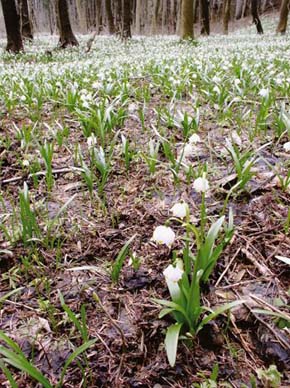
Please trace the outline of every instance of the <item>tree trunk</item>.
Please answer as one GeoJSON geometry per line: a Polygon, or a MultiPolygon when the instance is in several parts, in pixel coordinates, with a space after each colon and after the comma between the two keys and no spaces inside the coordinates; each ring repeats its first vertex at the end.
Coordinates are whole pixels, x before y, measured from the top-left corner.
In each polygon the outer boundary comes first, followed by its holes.
{"type": "Polygon", "coordinates": [[[32,24],[29,12],[28,1],[26,0],[20,0],[19,3],[19,9],[21,25],[21,29],[22,37],[29,40],[33,40],[33,31],[32,24]]]}
{"type": "Polygon", "coordinates": [[[7,43],[6,50],[12,52],[17,53],[23,50],[23,45],[21,33],[20,28],[20,18],[17,11],[15,0],[1,0],[3,12],[6,31],[7,37],[7,43]]]}
{"type": "Polygon", "coordinates": [[[228,33],[228,27],[230,16],[230,10],[231,0],[224,0],[223,5],[223,33],[227,35],[228,33]]]}
{"type": "Polygon", "coordinates": [[[153,0],[153,11],[151,27],[151,34],[154,35],[157,33],[157,24],[158,14],[159,4],[159,0],[153,0]]]}
{"type": "Polygon", "coordinates": [[[235,19],[237,20],[241,19],[243,11],[243,6],[244,0],[237,0],[236,5],[235,15],[235,19]]]}
{"type": "Polygon", "coordinates": [[[77,46],[78,42],[72,30],[69,15],[67,0],[56,0],[56,8],[58,23],[57,22],[59,29],[60,36],[59,45],[61,48],[65,48],[68,46],[77,46]]]}
{"type": "Polygon", "coordinates": [[[84,5],[81,0],[76,0],[77,15],[79,23],[78,23],[82,33],[88,32],[87,31],[87,26],[86,13],[84,7],[84,5]]]}
{"type": "Polygon", "coordinates": [[[141,10],[142,12],[141,0],[136,0],[136,9],[135,26],[136,34],[139,35],[141,34],[141,10]]]}
{"type": "Polygon", "coordinates": [[[210,29],[209,10],[209,5],[208,0],[200,0],[200,11],[201,29],[201,35],[210,35],[210,29]]]}
{"type": "Polygon", "coordinates": [[[281,5],[280,12],[280,16],[279,21],[276,32],[278,33],[285,34],[287,26],[288,17],[290,2],[290,0],[283,0],[281,5]]]}
{"type": "Polygon", "coordinates": [[[122,0],[122,37],[123,39],[127,39],[132,37],[131,32],[131,0],[122,0]]]}
{"type": "Polygon", "coordinates": [[[180,27],[181,31],[181,39],[193,39],[194,37],[194,28],[193,17],[193,5],[194,1],[192,0],[182,0],[181,9],[181,18],[180,23],[181,23],[180,27]]]}
{"type": "Polygon", "coordinates": [[[263,30],[261,22],[259,18],[258,11],[258,9],[257,0],[251,0],[251,14],[252,12],[253,21],[255,24],[257,29],[257,33],[259,34],[263,34],[263,30]]]}
{"type": "Polygon", "coordinates": [[[102,0],[96,0],[96,30],[98,34],[100,33],[101,23],[102,7],[102,0]]]}
{"type": "Polygon", "coordinates": [[[105,0],[105,6],[107,18],[108,24],[108,29],[110,34],[114,34],[115,32],[115,28],[113,15],[112,11],[111,0],[105,0]]]}

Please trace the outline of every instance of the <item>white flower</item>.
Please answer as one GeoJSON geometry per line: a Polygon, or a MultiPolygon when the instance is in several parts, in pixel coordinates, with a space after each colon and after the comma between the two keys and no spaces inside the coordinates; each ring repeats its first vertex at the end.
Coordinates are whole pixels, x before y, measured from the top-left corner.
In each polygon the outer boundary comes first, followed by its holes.
{"type": "Polygon", "coordinates": [[[220,94],[220,89],[216,84],[213,89],[213,91],[217,93],[218,94],[220,94]]]}
{"type": "Polygon", "coordinates": [[[203,174],[203,177],[200,177],[195,180],[193,184],[194,189],[198,192],[205,192],[209,190],[209,183],[207,179],[205,178],[205,174],[203,174]]]}
{"type": "Polygon", "coordinates": [[[173,230],[169,227],[165,226],[159,226],[157,227],[156,227],[153,233],[153,238],[152,236],[153,241],[154,241],[160,244],[164,244],[168,246],[169,247],[172,245],[175,239],[175,234],[173,230]]]}
{"type": "Polygon", "coordinates": [[[28,167],[30,164],[29,160],[26,159],[22,161],[23,168],[24,167],[28,167]]]}
{"type": "Polygon", "coordinates": [[[189,141],[190,144],[194,144],[200,142],[201,142],[200,136],[196,134],[194,134],[190,136],[189,141]]]}
{"type": "Polygon", "coordinates": [[[183,218],[186,216],[188,209],[188,205],[185,203],[176,203],[170,210],[173,214],[174,217],[183,218]]]}
{"type": "Polygon", "coordinates": [[[290,152],[290,141],[285,143],[284,143],[283,147],[286,152],[290,152]]]}
{"type": "Polygon", "coordinates": [[[174,266],[170,264],[163,272],[164,276],[165,276],[166,280],[168,280],[172,282],[177,283],[182,277],[184,271],[177,267],[172,267],[174,266]]]}
{"type": "Polygon", "coordinates": [[[242,144],[242,141],[240,137],[237,133],[238,132],[234,131],[231,134],[232,140],[239,146],[243,145],[242,144]]]}
{"type": "Polygon", "coordinates": [[[97,142],[96,136],[92,133],[87,139],[87,144],[89,148],[91,148],[95,146],[97,142]]]}
{"type": "Polygon", "coordinates": [[[195,150],[193,146],[191,144],[187,143],[184,147],[183,152],[183,156],[184,158],[188,158],[188,157],[192,156],[195,150]]]}
{"type": "Polygon", "coordinates": [[[221,78],[216,76],[215,75],[212,79],[213,82],[216,83],[220,83],[221,82],[221,78]]]}
{"type": "Polygon", "coordinates": [[[263,88],[259,91],[259,95],[264,98],[268,98],[269,96],[269,89],[263,88]]]}

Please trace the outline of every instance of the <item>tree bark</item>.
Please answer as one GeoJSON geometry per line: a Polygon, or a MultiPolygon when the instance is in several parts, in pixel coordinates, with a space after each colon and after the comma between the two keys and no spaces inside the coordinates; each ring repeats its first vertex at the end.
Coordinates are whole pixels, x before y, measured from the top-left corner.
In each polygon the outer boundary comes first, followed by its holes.
{"type": "Polygon", "coordinates": [[[231,0],[224,0],[223,5],[223,33],[227,35],[228,33],[228,27],[230,16],[230,12],[231,0]]]}
{"type": "Polygon", "coordinates": [[[209,5],[208,0],[200,0],[200,11],[201,29],[201,35],[210,35],[210,29],[209,10],[209,5]]]}
{"type": "Polygon", "coordinates": [[[180,23],[181,23],[180,27],[181,31],[181,39],[193,39],[194,37],[194,32],[193,13],[193,9],[194,1],[192,0],[182,0],[181,9],[181,18],[180,23]]]}
{"type": "Polygon", "coordinates": [[[6,50],[12,52],[17,53],[23,50],[23,45],[20,27],[20,17],[17,11],[15,0],[1,0],[2,6],[5,25],[7,37],[7,43],[6,50]]]}
{"type": "Polygon", "coordinates": [[[235,19],[237,20],[241,19],[243,11],[243,8],[244,0],[237,0],[236,5],[235,15],[235,19]]]}
{"type": "Polygon", "coordinates": [[[59,45],[61,48],[65,48],[68,46],[77,46],[78,42],[72,30],[69,15],[67,0],[56,0],[56,10],[57,14],[59,31],[60,35],[59,45]]]}
{"type": "Polygon", "coordinates": [[[26,0],[20,0],[19,3],[19,9],[21,25],[21,29],[22,37],[29,40],[33,40],[33,29],[29,11],[28,1],[26,0]]]}
{"type": "Polygon", "coordinates": [[[255,24],[257,29],[257,33],[259,34],[263,34],[263,30],[262,26],[258,13],[258,9],[257,0],[251,0],[251,11],[253,19],[253,21],[255,24]]]}
{"type": "Polygon", "coordinates": [[[111,0],[105,0],[105,6],[107,18],[108,24],[108,29],[110,34],[114,34],[115,32],[114,17],[113,19],[112,7],[111,0]]]}
{"type": "Polygon", "coordinates": [[[122,37],[123,39],[127,39],[132,37],[131,32],[131,0],[122,0],[122,37]]]}
{"type": "Polygon", "coordinates": [[[290,4],[290,0],[283,0],[280,9],[280,14],[279,21],[276,32],[278,33],[285,34],[287,26],[288,17],[290,4]]]}
{"type": "Polygon", "coordinates": [[[139,35],[140,35],[141,31],[141,10],[142,12],[141,0],[136,0],[136,9],[135,22],[135,26],[136,34],[139,35]]]}
{"type": "Polygon", "coordinates": [[[151,34],[154,35],[157,33],[157,24],[158,14],[159,4],[159,0],[154,0],[153,3],[153,12],[151,28],[151,34]]]}

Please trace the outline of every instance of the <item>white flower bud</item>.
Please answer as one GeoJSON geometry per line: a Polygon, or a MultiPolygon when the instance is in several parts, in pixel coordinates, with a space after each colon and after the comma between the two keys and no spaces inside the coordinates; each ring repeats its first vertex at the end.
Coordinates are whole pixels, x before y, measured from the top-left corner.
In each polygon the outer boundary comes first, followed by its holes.
{"type": "Polygon", "coordinates": [[[164,276],[165,276],[166,280],[168,280],[172,282],[177,283],[182,277],[184,271],[182,270],[178,267],[172,267],[174,266],[170,264],[163,272],[164,276]]]}
{"type": "Polygon", "coordinates": [[[205,192],[209,190],[209,183],[207,179],[205,178],[205,174],[203,174],[203,177],[200,177],[195,180],[193,184],[194,189],[198,192],[205,192]]]}
{"type": "Polygon", "coordinates": [[[283,147],[286,152],[290,152],[290,141],[285,143],[284,143],[283,147]]]}
{"type": "Polygon", "coordinates": [[[182,218],[186,217],[186,216],[188,209],[188,205],[185,203],[176,203],[170,210],[173,214],[174,217],[182,218]]]}
{"type": "Polygon", "coordinates": [[[175,233],[170,227],[164,226],[159,226],[154,229],[152,240],[158,243],[159,244],[164,244],[168,246],[169,247],[172,245],[175,239],[175,233]]]}

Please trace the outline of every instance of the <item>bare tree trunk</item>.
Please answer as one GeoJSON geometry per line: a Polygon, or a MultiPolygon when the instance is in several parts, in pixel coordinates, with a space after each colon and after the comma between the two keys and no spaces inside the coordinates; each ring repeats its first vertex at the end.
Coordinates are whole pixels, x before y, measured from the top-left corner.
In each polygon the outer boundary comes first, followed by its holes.
{"type": "Polygon", "coordinates": [[[78,16],[79,26],[80,28],[82,33],[85,33],[87,30],[87,26],[86,13],[81,0],[76,0],[77,16],[78,16]]]}
{"type": "Polygon", "coordinates": [[[61,48],[65,48],[68,46],[77,46],[78,42],[72,30],[69,16],[67,0],[56,0],[56,10],[57,14],[58,22],[60,37],[59,44],[61,48]]]}
{"type": "Polygon", "coordinates": [[[285,34],[287,26],[288,17],[290,4],[290,0],[283,0],[281,5],[280,12],[280,16],[279,21],[276,32],[278,33],[285,34]]]}
{"type": "Polygon", "coordinates": [[[123,39],[127,39],[132,37],[131,32],[131,0],[122,0],[122,37],[123,39]]]}
{"type": "Polygon", "coordinates": [[[241,19],[243,11],[243,7],[244,1],[247,1],[245,0],[237,0],[236,5],[235,15],[235,19],[237,20],[241,19]]]}
{"type": "Polygon", "coordinates": [[[19,12],[20,16],[21,28],[22,37],[29,40],[33,40],[33,31],[32,24],[29,12],[28,1],[26,0],[19,0],[19,12]]]}
{"type": "Polygon", "coordinates": [[[105,0],[105,6],[107,18],[108,24],[109,33],[112,34],[116,33],[115,32],[115,28],[113,15],[112,11],[111,0],[105,0]]]}
{"type": "Polygon", "coordinates": [[[96,30],[99,35],[100,32],[101,23],[102,7],[102,0],[96,0],[96,30]]]}
{"type": "Polygon", "coordinates": [[[223,33],[227,35],[228,33],[228,27],[230,16],[230,10],[231,0],[224,0],[223,5],[223,33]]]}
{"type": "Polygon", "coordinates": [[[181,38],[184,39],[192,39],[194,38],[194,34],[193,13],[193,0],[182,0],[181,9],[181,38]]]}
{"type": "Polygon", "coordinates": [[[23,50],[23,45],[21,33],[20,28],[20,18],[17,11],[15,0],[1,0],[3,12],[6,31],[7,37],[7,43],[6,50],[12,52],[17,53],[23,50]]]}
{"type": "Polygon", "coordinates": [[[200,0],[200,11],[201,29],[201,35],[210,35],[210,29],[209,10],[209,5],[208,0],[200,0]]]}
{"type": "Polygon", "coordinates": [[[151,34],[154,35],[157,33],[157,22],[158,16],[159,0],[154,0],[153,7],[153,14],[151,28],[151,34]]]}
{"type": "Polygon", "coordinates": [[[141,10],[142,12],[141,0],[136,0],[136,9],[135,26],[136,34],[139,35],[140,35],[141,31],[141,10]]]}
{"type": "Polygon", "coordinates": [[[259,34],[263,34],[263,30],[262,26],[258,13],[258,9],[257,0],[251,0],[251,11],[253,19],[253,21],[255,24],[257,29],[257,33],[259,34]]]}

